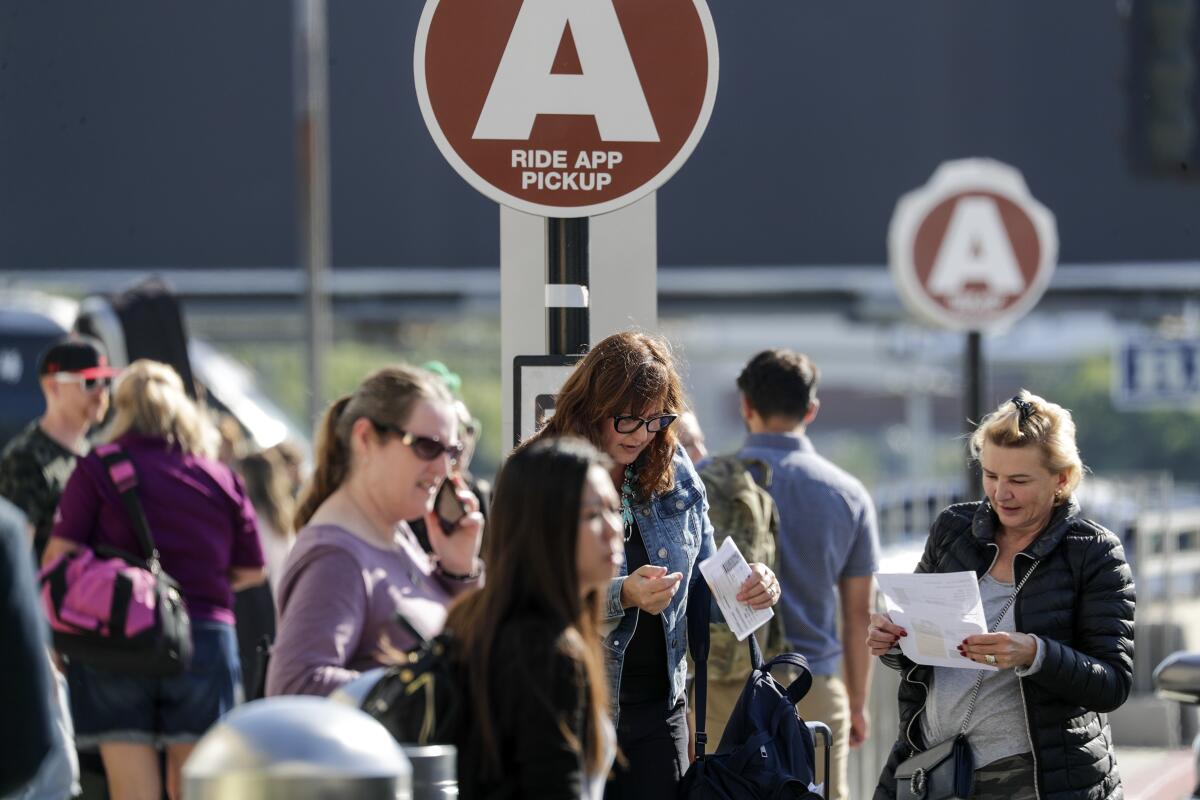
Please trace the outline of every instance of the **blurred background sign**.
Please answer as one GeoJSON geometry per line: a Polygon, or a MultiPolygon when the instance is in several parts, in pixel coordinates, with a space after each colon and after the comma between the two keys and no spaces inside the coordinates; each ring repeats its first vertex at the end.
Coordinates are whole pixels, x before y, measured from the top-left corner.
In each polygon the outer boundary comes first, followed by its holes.
{"type": "Polygon", "coordinates": [[[1129,410],[1166,409],[1193,410],[1200,408],[1200,337],[1172,339],[1144,335],[1131,337],[1119,345],[1114,361],[1113,402],[1119,408],[1129,410]]]}
{"type": "Polygon", "coordinates": [[[1057,226],[1053,214],[1032,197],[1019,170],[990,159],[965,159],[942,163],[925,186],[904,195],[899,201],[888,232],[889,264],[903,300],[911,310],[939,326],[961,330],[981,330],[1008,326],[1029,311],[1047,289],[1058,258],[1057,226]]]}
{"type": "Polygon", "coordinates": [[[469,184],[494,201],[528,213],[552,217],[584,217],[608,212],[632,203],[667,181],[691,154],[708,124],[717,92],[718,62],[715,28],[705,0],[657,0],[653,3],[603,0],[428,0],[418,25],[413,74],[422,115],[442,155],[469,184]]]}

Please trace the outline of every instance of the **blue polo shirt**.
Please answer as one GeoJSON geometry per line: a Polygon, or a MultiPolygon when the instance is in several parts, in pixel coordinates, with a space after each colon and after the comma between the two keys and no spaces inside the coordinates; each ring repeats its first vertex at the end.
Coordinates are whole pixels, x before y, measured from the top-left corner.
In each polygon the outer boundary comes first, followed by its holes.
{"type": "Polygon", "coordinates": [[[879,549],[874,503],[860,481],[818,454],[805,434],[749,433],[740,454],[744,458],[758,458],[772,467],[772,482],[769,490],[780,513],[776,571],[783,592],[778,608],[790,647],[806,657],[815,675],[837,674],[843,649],[838,638],[838,581],[843,578],[871,575],[878,569],[879,549]]]}

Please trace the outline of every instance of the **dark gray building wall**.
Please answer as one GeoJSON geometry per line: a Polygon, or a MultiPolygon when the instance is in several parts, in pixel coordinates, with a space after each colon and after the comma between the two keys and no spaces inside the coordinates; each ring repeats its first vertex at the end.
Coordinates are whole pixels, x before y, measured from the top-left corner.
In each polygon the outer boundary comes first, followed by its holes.
{"type": "MultiPolygon", "coordinates": [[[[1062,262],[1192,260],[1200,256],[1200,183],[1142,176],[1130,167],[1126,149],[1126,28],[1116,4],[1102,0],[1023,0],[985,4],[930,0],[839,3],[711,0],[721,47],[721,84],[710,128],[690,161],[660,193],[660,260],[665,265],[883,263],[886,226],[897,196],[924,182],[940,160],[985,154],[1021,167],[1034,193],[1058,215],[1062,262]]],[[[109,0],[103,3],[0,0],[0,269],[292,266],[296,261],[292,125],[290,3],[283,0],[180,2],[109,0]]],[[[491,265],[499,259],[496,207],[469,189],[442,160],[424,128],[412,86],[412,44],[421,4],[413,0],[330,0],[334,265],[491,265]]]]}

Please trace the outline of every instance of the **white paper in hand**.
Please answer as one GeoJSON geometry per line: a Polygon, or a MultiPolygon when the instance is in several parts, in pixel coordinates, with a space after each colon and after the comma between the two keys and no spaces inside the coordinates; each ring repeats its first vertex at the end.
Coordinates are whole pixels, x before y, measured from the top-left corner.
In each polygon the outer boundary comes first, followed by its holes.
{"type": "Polygon", "coordinates": [[[731,538],[727,536],[714,555],[698,563],[700,570],[710,588],[726,621],[738,641],[742,641],[774,616],[772,608],[756,610],[747,604],[737,601],[736,597],[742,585],[752,574],[750,567],[731,538]]]}
{"type": "Polygon", "coordinates": [[[996,667],[973,661],[958,653],[957,646],[968,636],[987,632],[987,625],[976,575],[973,571],[950,573],[889,574],[877,573],[875,577],[886,604],[887,613],[896,624],[906,629],[910,635],[899,640],[902,653],[915,663],[935,666],[994,671],[996,667]]]}

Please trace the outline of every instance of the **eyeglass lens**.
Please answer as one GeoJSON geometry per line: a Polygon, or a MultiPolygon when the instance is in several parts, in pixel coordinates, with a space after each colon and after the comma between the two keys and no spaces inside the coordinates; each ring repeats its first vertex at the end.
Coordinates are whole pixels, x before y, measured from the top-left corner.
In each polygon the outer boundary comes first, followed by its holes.
{"type": "Polygon", "coordinates": [[[613,419],[617,432],[627,434],[635,432],[644,424],[648,433],[656,433],[666,428],[676,419],[676,415],[663,415],[647,419],[634,416],[618,416],[613,419]]]}
{"type": "Polygon", "coordinates": [[[433,438],[414,435],[396,426],[370,420],[380,433],[391,433],[400,437],[413,451],[422,460],[431,461],[448,452],[452,460],[457,460],[464,451],[464,446],[460,443],[452,445],[445,445],[433,438]]]}
{"type": "Polygon", "coordinates": [[[415,437],[411,443],[411,447],[418,457],[424,460],[430,461],[439,457],[445,452],[449,451],[452,458],[457,456],[457,449],[453,446],[448,447],[433,439],[424,437],[415,437]]]}

